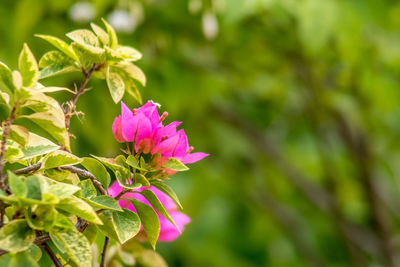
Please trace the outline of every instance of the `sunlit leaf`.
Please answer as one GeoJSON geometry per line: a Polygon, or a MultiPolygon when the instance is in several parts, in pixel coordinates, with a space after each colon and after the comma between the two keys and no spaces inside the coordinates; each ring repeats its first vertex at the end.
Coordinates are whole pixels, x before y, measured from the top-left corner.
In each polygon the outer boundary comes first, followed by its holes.
{"type": "Polygon", "coordinates": [[[36,60],[34,56],[26,43],[24,45],[19,57],[19,69],[21,73],[23,81],[23,86],[30,87],[34,86],[38,80],[39,78],[39,68],[36,60]]]}

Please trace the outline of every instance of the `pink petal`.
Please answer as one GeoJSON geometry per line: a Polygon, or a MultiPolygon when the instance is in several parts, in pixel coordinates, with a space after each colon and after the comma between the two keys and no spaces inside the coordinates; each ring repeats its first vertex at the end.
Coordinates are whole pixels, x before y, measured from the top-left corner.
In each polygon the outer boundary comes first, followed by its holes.
{"type": "Polygon", "coordinates": [[[210,155],[202,152],[195,152],[197,153],[192,153],[188,154],[181,160],[184,164],[188,164],[196,162],[210,155]]]}
{"type": "Polygon", "coordinates": [[[144,140],[143,139],[151,137],[152,133],[152,127],[149,119],[142,114],[140,113],[139,113],[135,116],[135,120],[137,120],[137,129],[135,139],[135,148],[137,149],[139,145],[140,141],[144,140]]]}
{"type": "Polygon", "coordinates": [[[135,121],[135,118],[131,110],[121,101],[121,114],[122,134],[123,138],[128,142],[132,142],[134,139],[135,134],[137,129],[137,122],[138,124],[137,118],[135,121]]]}
{"type": "Polygon", "coordinates": [[[117,116],[119,117],[116,117],[113,123],[112,128],[113,134],[116,140],[121,143],[125,142],[125,140],[122,135],[122,131],[121,116],[117,116]]]}
{"type": "Polygon", "coordinates": [[[184,226],[191,221],[189,217],[183,213],[179,212],[175,211],[177,212],[170,212],[170,215],[179,229],[179,230],[170,222],[166,219],[162,217],[160,219],[161,229],[158,241],[165,242],[170,242],[174,240],[182,234],[180,233],[184,230],[184,226]]]}
{"type": "Polygon", "coordinates": [[[187,137],[183,129],[178,132],[179,134],[179,140],[176,147],[175,146],[175,151],[173,152],[173,156],[176,157],[184,157],[188,148],[188,142],[187,137]]]}
{"type": "Polygon", "coordinates": [[[153,154],[159,153],[163,156],[170,157],[172,154],[179,140],[179,134],[175,134],[174,136],[170,137],[165,140],[161,142],[153,148],[152,153],[153,154]]]}

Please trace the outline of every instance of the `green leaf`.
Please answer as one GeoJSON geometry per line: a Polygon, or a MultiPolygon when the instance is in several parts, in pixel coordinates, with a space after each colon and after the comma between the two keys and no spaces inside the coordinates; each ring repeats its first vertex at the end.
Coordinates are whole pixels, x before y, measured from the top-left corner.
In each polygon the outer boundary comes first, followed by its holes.
{"type": "Polygon", "coordinates": [[[74,229],[75,227],[75,226],[69,218],[64,215],[58,212],[55,214],[57,215],[54,221],[54,226],[56,226],[60,227],[64,229],[74,229]]]}
{"type": "Polygon", "coordinates": [[[128,61],[136,61],[141,59],[142,58],[142,54],[138,51],[135,49],[131,47],[125,46],[121,46],[116,49],[116,51],[119,53],[128,61]]]}
{"type": "Polygon", "coordinates": [[[11,125],[10,128],[10,138],[19,144],[26,149],[29,138],[29,132],[25,127],[18,125],[11,125]]]}
{"type": "Polygon", "coordinates": [[[54,168],[62,166],[73,165],[74,165],[78,164],[82,162],[82,159],[68,152],[60,150],[49,153],[43,160],[43,165],[44,169],[54,168]]]}
{"type": "Polygon", "coordinates": [[[177,159],[172,157],[170,158],[169,158],[167,163],[162,166],[163,168],[167,168],[176,171],[185,171],[190,169],[180,161],[177,159]]]}
{"type": "Polygon", "coordinates": [[[8,66],[1,62],[0,63],[0,78],[3,83],[7,86],[10,92],[14,92],[16,88],[15,87],[13,81],[12,71],[10,70],[8,66]]]}
{"type": "Polygon", "coordinates": [[[42,192],[46,191],[48,186],[49,186],[47,182],[42,176],[36,175],[34,176],[30,176],[26,178],[26,182],[25,180],[28,190],[27,197],[31,199],[40,200],[42,199],[41,194],[42,196],[42,192]]]}
{"type": "Polygon", "coordinates": [[[12,193],[17,196],[24,197],[27,195],[28,189],[26,184],[21,178],[10,171],[8,171],[8,180],[10,188],[12,193]]]}
{"type": "Polygon", "coordinates": [[[24,118],[29,120],[33,122],[39,126],[53,137],[69,150],[69,137],[67,132],[65,128],[65,122],[60,120],[54,113],[45,112],[32,113],[34,114],[20,116],[20,118],[24,118]]]}
{"type": "MultiPolygon", "coordinates": [[[[15,143],[13,141],[13,144],[7,145],[7,146],[4,158],[5,161],[14,162],[19,161],[17,160],[23,156],[23,153],[19,146],[15,143]]],[[[9,140],[7,143],[8,143],[11,141],[9,140]]]]}
{"type": "Polygon", "coordinates": [[[143,102],[141,95],[136,85],[132,79],[126,79],[128,80],[124,80],[125,84],[125,88],[126,92],[132,96],[140,104],[144,103],[143,102]]]}
{"type": "Polygon", "coordinates": [[[69,197],[81,189],[80,187],[69,184],[63,183],[59,183],[51,185],[50,185],[47,189],[45,193],[47,194],[51,194],[56,196],[60,199],[66,198],[69,197]]]}
{"type": "Polygon", "coordinates": [[[42,256],[42,254],[41,250],[38,246],[33,244],[34,245],[31,245],[27,251],[30,255],[35,261],[39,261],[42,256]]]}
{"type": "Polygon", "coordinates": [[[23,266],[28,267],[40,267],[38,263],[35,260],[28,252],[29,251],[24,251],[22,252],[21,252],[14,254],[11,255],[11,259],[8,265],[8,267],[19,267],[23,266]]]}
{"type": "Polygon", "coordinates": [[[35,238],[35,231],[29,228],[25,220],[20,219],[18,220],[14,220],[4,226],[0,230],[0,248],[12,252],[17,252],[22,251],[28,249],[31,245],[35,238]]]}
{"type": "Polygon", "coordinates": [[[112,49],[107,46],[104,47],[106,54],[107,60],[110,61],[119,62],[124,60],[124,59],[123,55],[119,53],[115,50],[112,49]]]}
{"type": "Polygon", "coordinates": [[[136,192],[142,194],[157,212],[161,214],[162,216],[168,220],[176,227],[179,232],[180,230],[177,226],[168,212],[155,194],[151,190],[147,189],[144,190],[140,192],[136,192]]]}
{"type": "Polygon", "coordinates": [[[140,167],[138,161],[134,156],[130,155],[129,155],[126,161],[127,164],[133,168],[136,169],[143,171],[146,171],[146,169],[140,167]]]}
{"type": "Polygon", "coordinates": [[[62,87],[40,87],[42,88],[38,88],[37,90],[42,93],[51,93],[55,92],[66,91],[70,93],[74,94],[75,92],[68,88],[62,87]]]}
{"type": "Polygon", "coordinates": [[[60,74],[65,73],[76,71],[80,71],[79,70],[75,65],[75,61],[70,58],[64,54],[58,51],[50,51],[45,54],[42,57],[39,62],[39,67],[43,68],[42,69],[40,73],[40,79],[49,77],[60,74]]]}
{"type": "Polygon", "coordinates": [[[89,69],[94,63],[101,64],[106,61],[106,59],[105,50],[101,48],[84,44],[74,42],[73,44],[72,42],[72,47],[78,56],[80,60],[80,62],[85,68],[89,69]]]}
{"type": "Polygon", "coordinates": [[[116,103],[120,102],[124,94],[125,90],[125,85],[123,80],[119,74],[110,71],[110,68],[107,68],[106,77],[108,87],[114,102],[116,103]]]}
{"type": "Polygon", "coordinates": [[[97,191],[92,182],[90,179],[85,180],[81,181],[80,181],[78,185],[79,185],[82,191],[82,197],[86,198],[90,198],[89,199],[94,197],[97,195],[97,191]]]}
{"type": "Polygon", "coordinates": [[[119,239],[117,234],[115,228],[114,224],[112,220],[112,215],[111,211],[104,211],[103,213],[99,214],[99,216],[103,224],[104,225],[96,225],[99,231],[104,235],[118,242],[119,242],[119,239]]]}
{"type": "Polygon", "coordinates": [[[93,157],[102,163],[107,167],[113,171],[114,173],[118,172],[124,177],[129,177],[130,175],[130,170],[118,164],[115,159],[111,158],[107,158],[91,155],[93,157]]]}
{"type": "Polygon", "coordinates": [[[135,183],[139,183],[143,186],[148,187],[150,186],[150,183],[144,175],[137,173],[135,175],[135,183]]]}
{"type": "Polygon", "coordinates": [[[45,35],[34,35],[47,41],[62,52],[71,58],[75,61],[79,61],[79,59],[71,47],[65,42],[53,36],[45,35]]]}
{"type": "Polygon", "coordinates": [[[94,33],[90,31],[85,29],[80,29],[82,30],[76,30],[66,34],[66,36],[75,42],[80,44],[93,46],[98,47],[99,45],[99,41],[94,33]]]}
{"type": "Polygon", "coordinates": [[[50,235],[52,239],[56,239],[64,248],[69,257],[69,259],[73,261],[77,266],[87,267],[88,266],[92,266],[92,252],[90,244],[86,237],[75,229],[69,229],[59,232],[51,232],[50,235]]]}
{"type": "Polygon", "coordinates": [[[128,199],[134,206],[139,216],[149,241],[153,248],[154,250],[157,242],[160,231],[160,225],[159,220],[157,214],[153,209],[153,208],[135,199],[128,199]]]}
{"type": "Polygon", "coordinates": [[[135,258],[136,262],[136,264],[140,266],[153,267],[168,267],[168,266],[164,259],[156,252],[152,250],[146,249],[144,249],[144,250],[136,252],[136,250],[133,254],[135,258]]]}
{"type": "MultiPolygon", "coordinates": [[[[12,70],[13,81],[14,85],[18,90],[19,92],[20,90],[20,89],[23,85],[23,79],[21,74],[18,70],[14,70],[13,72],[12,70]]],[[[37,82],[37,79],[36,80],[37,82]]]]}
{"type": "Polygon", "coordinates": [[[22,149],[23,154],[24,154],[22,159],[29,159],[37,156],[44,155],[59,149],[59,146],[47,139],[37,135],[33,133],[29,133],[29,136],[26,149],[22,149]]]}
{"type": "Polygon", "coordinates": [[[111,180],[110,175],[107,171],[105,167],[97,160],[92,158],[89,158],[85,157],[81,163],[82,167],[83,166],[98,179],[105,189],[108,189],[111,180]]]}
{"type": "Polygon", "coordinates": [[[10,97],[7,93],[3,92],[0,92],[0,120],[2,121],[6,120],[9,116],[10,115],[11,107],[9,103],[10,103],[10,97]]]}
{"type": "Polygon", "coordinates": [[[109,44],[109,37],[107,33],[100,27],[97,25],[93,23],[90,24],[93,31],[94,31],[98,38],[101,44],[103,44],[105,46],[109,44]]]}
{"type": "Polygon", "coordinates": [[[107,21],[102,18],[102,20],[106,28],[109,38],[109,42],[110,46],[112,49],[116,49],[118,46],[118,39],[116,34],[115,31],[112,26],[107,23],[107,21]]]}
{"type": "Polygon", "coordinates": [[[60,61],[60,62],[48,66],[44,68],[40,71],[40,77],[38,78],[42,79],[50,77],[61,74],[63,74],[76,71],[79,70],[75,67],[70,65],[67,65],[60,61]]]}
{"type": "Polygon", "coordinates": [[[137,189],[141,187],[142,185],[143,184],[137,183],[132,183],[132,179],[130,177],[122,176],[118,170],[115,174],[117,180],[120,185],[125,188],[132,189],[137,189]]]}
{"type": "Polygon", "coordinates": [[[178,205],[180,209],[184,209],[183,208],[176,194],[172,189],[171,187],[170,187],[166,184],[160,181],[154,180],[156,181],[151,181],[151,185],[155,187],[164,193],[168,196],[178,205]]]}
{"type": "Polygon", "coordinates": [[[56,219],[57,215],[58,214],[53,205],[49,204],[50,205],[38,205],[32,208],[33,207],[28,207],[25,211],[25,218],[27,219],[28,225],[32,228],[36,230],[50,230],[53,225],[56,219]]]}
{"type": "Polygon", "coordinates": [[[101,196],[96,196],[89,199],[85,199],[86,202],[96,209],[106,209],[113,210],[122,211],[118,203],[118,201],[113,198],[109,196],[103,195],[99,195],[101,196]]]}
{"type": "Polygon", "coordinates": [[[19,57],[19,70],[20,70],[23,81],[23,86],[27,87],[31,87],[35,85],[38,80],[39,76],[39,68],[36,60],[34,56],[26,43],[25,43],[19,57]]]}
{"type": "Polygon", "coordinates": [[[146,77],[142,70],[138,67],[132,63],[128,62],[120,62],[112,66],[114,67],[112,68],[116,68],[123,72],[130,77],[138,81],[144,86],[146,85],[146,77]]]}
{"type": "Polygon", "coordinates": [[[101,224],[101,221],[91,206],[84,201],[74,196],[70,196],[70,197],[60,200],[59,204],[56,205],[57,208],[64,210],[68,212],[84,219],[90,222],[96,223],[97,224],[101,224]]]}
{"type": "Polygon", "coordinates": [[[115,229],[115,231],[121,244],[125,243],[127,241],[135,236],[139,232],[140,228],[141,222],[138,215],[135,213],[127,209],[123,209],[123,211],[112,211],[112,218],[115,229]]]}

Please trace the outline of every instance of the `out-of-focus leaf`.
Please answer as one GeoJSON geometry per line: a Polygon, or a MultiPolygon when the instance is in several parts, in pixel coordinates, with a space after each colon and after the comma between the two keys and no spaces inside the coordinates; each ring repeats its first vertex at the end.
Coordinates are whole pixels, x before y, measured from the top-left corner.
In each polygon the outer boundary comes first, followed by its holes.
{"type": "Polygon", "coordinates": [[[106,28],[109,38],[109,42],[110,46],[112,49],[116,49],[118,46],[118,39],[116,34],[115,31],[112,26],[107,23],[103,18],[102,20],[106,28]]]}
{"type": "Polygon", "coordinates": [[[29,248],[34,240],[36,235],[34,231],[27,225],[26,221],[22,219],[17,219],[19,220],[14,220],[4,226],[0,230],[0,248],[9,251],[13,252],[17,252],[25,250],[29,248]]]}
{"type": "Polygon", "coordinates": [[[14,172],[8,171],[8,179],[11,192],[17,196],[25,197],[26,196],[28,191],[26,183],[18,176],[13,173],[14,172]]]}
{"type": "Polygon", "coordinates": [[[36,260],[32,257],[28,251],[25,251],[21,252],[14,254],[11,255],[11,259],[9,263],[8,267],[19,267],[23,266],[28,267],[26,266],[33,267],[40,267],[36,260]]]}
{"type": "Polygon", "coordinates": [[[11,125],[10,128],[10,138],[12,139],[26,149],[29,138],[29,132],[25,127],[18,125],[11,125]]]}

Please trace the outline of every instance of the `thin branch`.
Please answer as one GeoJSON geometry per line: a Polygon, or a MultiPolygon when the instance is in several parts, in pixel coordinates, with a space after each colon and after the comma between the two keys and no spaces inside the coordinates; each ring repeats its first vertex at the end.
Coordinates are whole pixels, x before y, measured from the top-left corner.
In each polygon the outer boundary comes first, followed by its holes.
{"type": "Polygon", "coordinates": [[[50,247],[47,243],[44,243],[41,247],[44,249],[51,259],[56,267],[63,267],[63,266],[60,261],[54,253],[50,247]]]}
{"type": "Polygon", "coordinates": [[[123,188],[119,194],[113,199],[118,200],[125,194],[126,193],[132,192],[130,191],[132,190],[125,188],[123,188]]]}
{"type": "Polygon", "coordinates": [[[75,109],[77,100],[80,96],[80,95],[84,94],[86,90],[86,86],[90,79],[94,71],[98,70],[102,67],[101,65],[93,64],[93,65],[88,71],[84,70],[82,70],[83,74],[84,74],[85,78],[79,88],[76,92],[74,96],[68,104],[64,111],[65,115],[65,123],[67,131],[69,131],[70,124],[70,120],[73,114],[73,110],[75,109]]]}
{"type": "Polygon", "coordinates": [[[70,171],[70,172],[78,174],[80,176],[91,180],[96,188],[104,195],[108,195],[107,189],[106,191],[100,182],[99,182],[93,174],[86,170],[73,166],[64,166],[59,168],[62,169],[70,171]]]}
{"type": "Polygon", "coordinates": [[[109,244],[110,241],[108,237],[106,235],[104,245],[102,253],[101,264],[100,262],[100,267],[105,267],[106,252],[108,248],[109,244]]]}
{"type": "Polygon", "coordinates": [[[3,135],[1,143],[0,152],[0,186],[5,192],[7,188],[6,188],[5,184],[5,179],[3,175],[3,171],[5,164],[4,158],[6,151],[6,145],[7,139],[11,129],[10,128],[15,116],[16,107],[13,107],[10,114],[9,118],[5,121],[3,128],[3,135]]]}

